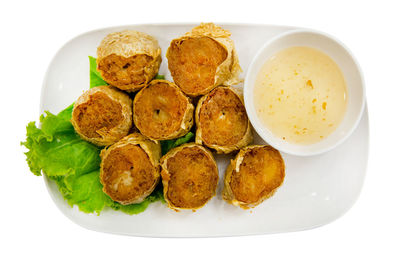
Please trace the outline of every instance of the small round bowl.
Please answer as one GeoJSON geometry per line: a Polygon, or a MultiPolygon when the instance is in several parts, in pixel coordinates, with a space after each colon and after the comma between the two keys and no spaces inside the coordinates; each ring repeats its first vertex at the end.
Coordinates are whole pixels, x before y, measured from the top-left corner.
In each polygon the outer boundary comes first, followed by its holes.
{"type": "Polygon", "coordinates": [[[245,78],[244,89],[244,98],[246,110],[249,118],[254,128],[263,140],[275,148],[283,152],[294,155],[303,156],[308,156],[320,154],[328,151],[336,147],[349,137],[356,128],[362,116],[365,104],[365,94],[364,81],[358,64],[349,50],[339,41],[333,37],[317,31],[300,29],[286,32],[275,37],[268,41],[257,53],[250,65],[245,78]],[[347,109],[342,121],[335,131],[319,142],[312,144],[302,145],[290,143],[275,136],[261,121],[258,117],[255,109],[254,100],[254,87],[257,76],[264,63],[273,55],[282,50],[294,46],[302,46],[311,47],[320,50],[332,58],[341,69],[347,85],[348,95],[347,109]]]}

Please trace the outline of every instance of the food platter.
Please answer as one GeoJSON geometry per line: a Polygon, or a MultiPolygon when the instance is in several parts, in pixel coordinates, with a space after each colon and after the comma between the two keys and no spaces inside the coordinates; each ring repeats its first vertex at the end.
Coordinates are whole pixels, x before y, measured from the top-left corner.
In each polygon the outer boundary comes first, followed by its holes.
{"type": "MultiPolygon", "coordinates": [[[[282,153],[286,166],[285,182],[273,197],[253,209],[243,210],[226,203],[221,196],[223,174],[232,156],[214,154],[218,164],[220,180],[216,195],[205,207],[194,212],[189,210],[177,212],[167,208],[160,202],[152,203],[145,212],[135,215],[129,215],[109,209],[102,211],[100,215],[81,213],[76,206],[71,208],[59,192],[56,184],[49,179],[45,179],[51,196],[61,212],[77,224],[89,229],[104,232],[140,236],[165,237],[200,237],[260,234],[305,230],[326,224],[338,218],[351,208],[361,191],[367,164],[369,131],[367,110],[365,110],[358,127],[352,135],[342,144],[329,152],[317,156],[301,157],[282,153]]],[[[51,62],[44,81],[40,109],[41,113],[45,110],[57,113],[73,102],[89,87],[89,68],[88,55],[96,56],[96,48],[104,36],[112,32],[130,29],[145,32],[157,38],[162,50],[162,61],[159,74],[165,75],[167,80],[172,80],[167,65],[165,54],[171,40],[187,32],[197,24],[152,24],[148,25],[132,25],[101,29],[83,34],[73,39],[63,46],[51,62]]],[[[243,71],[241,77],[244,77],[251,61],[261,46],[267,41],[277,35],[296,28],[280,26],[234,24],[217,24],[231,32],[243,71]]],[[[255,135],[255,144],[263,144],[262,139],[255,135]]]]}

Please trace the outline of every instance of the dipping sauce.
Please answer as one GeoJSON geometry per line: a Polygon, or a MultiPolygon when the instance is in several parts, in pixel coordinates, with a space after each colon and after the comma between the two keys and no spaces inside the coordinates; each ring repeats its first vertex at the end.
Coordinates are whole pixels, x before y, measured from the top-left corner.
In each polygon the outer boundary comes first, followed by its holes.
{"type": "Polygon", "coordinates": [[[263,124],[276,136],[291,143],[302,144],[310,144],[319,142],[333,132],[342,121],[347,107],[347,90],[345,80],[337,64],[326,54],[316,49],[308,47],[290,47],[279,52],[265,62],[257,76],[254,94],[254,101],[257,115],[263,124]]]}

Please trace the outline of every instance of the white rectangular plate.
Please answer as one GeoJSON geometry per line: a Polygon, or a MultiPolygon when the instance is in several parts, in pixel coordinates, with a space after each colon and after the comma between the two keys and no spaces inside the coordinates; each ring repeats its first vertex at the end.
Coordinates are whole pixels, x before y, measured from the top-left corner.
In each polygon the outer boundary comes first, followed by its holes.
{"type": "MultiPolygon", "coordinates": [[[[284,183],[277,191],[274,196],[253,209],[243,210],[228,204],[221,198],[222,179],[227,164],[231,156],[217,155],[220,179],[217,195],[201,209],[195,212],[190,211],[176,212],[159,202],[150,205],[145,212],[132,216],[109,209],[104,210],[99,216],[80,212],[77,207],[71,208],[60,194],[55,183],[46,179],[49,192],[59,209],[74,222],[88,229],[104,232],[140,236],[165,237],[195,237],[230,236],[284,232],[304,230],[327,224],[344,214],[355,202],[361,190],[367,165],[369,131],[367,110],[365,112],[359,126],[348,140],[332,151],[318,156],[308,157],[299,157],[283,154],[287,169],[284,183]]],[[[75,101],[89,86],[89,66],[88,55],[96,56],[96,49],[102,39],[109,33],[126,29],[131,29],[145,32],[157,38],[162,49],[163,60],[159,73],[166,75],[166,79],[172,80],[168,70],[165,54],[171,40],[189,31],[196,24],[156,24],[123,26],[97,30],[80,35],[63,46],[51,62],[43,86],[41,102],[41,111],[47,110],[57,113],[75,101]]],[[[251,60],[262,44],[272,37],[293,28],[280,26],[232,24],[220,25],[231,32],[237,49],[244,76],[251,60]]],[[[257,135],[254,142],[262,143],[257,135]]]]}

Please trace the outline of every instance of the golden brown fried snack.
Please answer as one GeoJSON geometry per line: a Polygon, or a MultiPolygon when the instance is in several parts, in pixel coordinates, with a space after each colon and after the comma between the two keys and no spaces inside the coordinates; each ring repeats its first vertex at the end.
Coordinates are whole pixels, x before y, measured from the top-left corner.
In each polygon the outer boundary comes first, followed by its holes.
{"type": "Polygon", "coordinates": [[[251,127],[243,102],[237,93],[231,87],[217,87],[209,93],[201,98],[198,103],[196,109],[196,143],[205,145],[216,150],[217,153],[229,153],[244,147],[252,142],[253,138],[251,127]]]}
{"type": "Polygon", "coordinates": [[[161,61],[161,49],[156,39],[148,34],[131,30],[127,30],[120,32],[115,32],[108,35],[102,40],[97,50],[97,68],[104,80],[108,83],[122,90],[133,92],[145,87],[153,78],[158,72],[161,61]]]}
{"type": "Polygon", "coordinates": [[[159,161],[161,154],[161,150],[160,145],[150,140],[138,133],[134,133],[127,136],[108,148],[103,149],[101,153],[100,180],[103,186],[103,191],[113,200],[125,205],[142,202],[154,189],[158,183],[160,175],[159,168],[159,161]]]}
{"type": "Polygon", "coordinates": [[[194,210],[200,208],[215,195],[218,181],[218,170],[217,165],[211,153],[205,148],[194,143],[188,143],[173,149],[161,158],[160,164],[162,169],[161,174],[164,190],[164,197],[169,207],[176,210],[183,209],[190,209],[194,210]]]}
{"type": "Polygon", "coordinates": [[[191,103],[189,98],[183,94],[179,88],[175,84],[165,80],[153,80],[150,84],[136,95],[134,101],[134,121],[136,126],[142,134],[154,140],[165,140],[177,138],[183,136],[189,131],[193,124],[193,115],[194,107],[191,103]]]}
{"type": "Polygon", "coordinates": [[[116,142],[128,134],[130,129],[132,126],[132,101],[127,94],[120,91],[109,86],[100,86],[89,89],[82,94],[75,103],[72,114],[71,122],[75,130],[83,139],[100,146],[110,145],[116,142]]]}
{"type": "Polygon", "coordinates": [[[175,82],[187,95],[192,96],[204,95],[220,84],[230,85],[240,82],[238,77],[241,70],[239,64],[237,54],[233,42],[230,38],[230,32],[219,27],[211,23],[202,23],[201,25],[194,28],[183,36],[172,41],[167,51],[168,67],[175,82]]]}
{"type": "Polygon", "coordinates": [[[222,193],[223,199],[229,203],[244,209],[254,207],[273,195],[277,189],[283,182],[285,174],[285,167],[284,162],[279,152],[270,146],[253,145],[242,149],[231,162],[226,171],[224,181],[224,188],[222,193]]]}

